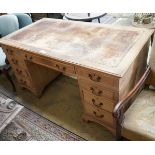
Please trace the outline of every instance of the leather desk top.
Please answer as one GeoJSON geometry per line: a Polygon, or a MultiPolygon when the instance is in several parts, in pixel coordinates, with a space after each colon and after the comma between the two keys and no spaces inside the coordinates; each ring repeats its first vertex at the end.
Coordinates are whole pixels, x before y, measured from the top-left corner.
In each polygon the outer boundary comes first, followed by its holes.
{"type": "Polygon", "coordinates": [[[144,45],[148,40],[154,31],[152,30],[141,28],[128,27],[109,25],[90,23],[81,22],[75,21],[70,21],[55,19],[44,18],[32,24],[9,35],[0,39],[0,44],[2,44],[24,49],[35,54],[43,56],[48,57],[65,62],[68,62],[72,64],[77,65],[107,73],[115,76],[122,77],[131,64],[139,53],[144,45]]]}

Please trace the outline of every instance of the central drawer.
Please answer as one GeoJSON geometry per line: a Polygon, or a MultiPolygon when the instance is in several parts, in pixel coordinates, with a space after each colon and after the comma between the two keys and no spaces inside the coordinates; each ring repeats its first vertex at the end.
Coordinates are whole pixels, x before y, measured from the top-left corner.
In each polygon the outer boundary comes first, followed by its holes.
{"type": "Polygon", "coordinates": [[[54,69],[59,71],[62,72],[71,74],[75,74],[75,70],[73,65],[68,64],[64,62],[63,64],[63,62],[55,61],[56,60],[40,57],[35,55],[25,54],[25,60],[27,60],[37,64],[44,65],[46,67],[54,69]]]}

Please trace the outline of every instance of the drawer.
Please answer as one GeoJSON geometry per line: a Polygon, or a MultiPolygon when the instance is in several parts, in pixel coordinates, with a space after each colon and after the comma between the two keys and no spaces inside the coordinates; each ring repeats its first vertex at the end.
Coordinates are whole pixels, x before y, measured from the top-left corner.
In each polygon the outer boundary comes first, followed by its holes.
{"type": "Polygon", "coordinates": [[[87,80],[80,78],[78,79],[80,87],[82,90],[85,90],[93,95],[97,96],[101,96],[102,98],[102,96],[107,98],[111,100],[117,101],[118,96],[117,95],[117,91],[115,91],[108,89],[103,86],[102,85],[91,82],[88,82],[87,80]]]}
{"type": "Polygon", "coordinates": [[[114,104],[115,104],[114,101],[107,99],[103,97],[97,96],[91,94],[86,91],[83,90],[83,93],[84,101],[89,104],[96,107],[97,108],[111,112],[113,112],[114,104]]]}
{"type": "Polygon", "coordinates": [[[91,82],[97,83],[101,85],[103,85],[111,89],[116,89],[118,86],[118,79],[115,77],[111,75],[110,75],[100,72],[93,70],[88,69],[80,67],[78,67],[77,66],[76,71],[78,75],[78,78],[83,78],[88,81],[91,82]]]}
{"type": "Polygon", "coordinates": [[[59,71],[62,72],[73,74],[75,74],[75,71],[74,66],[66,63],[64,63],[50,59],[49,61],[49,59],[37,56],[34,56],[29,54],[25,54],[25,60],[27,60],[37,64],[43,65],[49,68],[51,68],[59,71]]]}
{"type": "Polygon", "coordinates": [[[68,73],[71,74],[75,74],[75,71],[74,66],[63,63],[58,62],[54,62],[54,68],[59,71],[62,72],[68,73]]]}
{"type": "Polygon", "coordinates": [[[96,107],[89,104],[84,104],[84,109],[86,114],[101,122],[113,127],[114,125],[114,120],[112,115],[113,114],[104,110],[102,110],[98,108],[96,108],[96,107]]]}

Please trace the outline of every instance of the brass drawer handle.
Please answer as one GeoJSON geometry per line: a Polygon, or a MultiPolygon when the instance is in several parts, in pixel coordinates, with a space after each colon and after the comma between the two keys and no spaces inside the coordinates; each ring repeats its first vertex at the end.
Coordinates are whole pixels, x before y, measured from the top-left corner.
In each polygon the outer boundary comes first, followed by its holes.
{"type": "Polygon", "coordinates": [[[13,50],[10,50],[10,54],[12,55],[13,54],[13,50]]]}
{"type": "Polygon", "coordinates": [[[28,59],[28,57],[29,56],[25,55],[25,58],[28,59]]]}
{"type": "Polygon", "coordinates": [[[103,113],[102,115],[97,115],[97,112],[93,111],[93,113],[95,116],[95,117],[99,118],[103,118],[104,117],[103,113]]]}
{"type": "Polygon", "coordinates": [[[26,60],[32,61],[33,57],[31,56],[25,55],[26,60]]]}
{"type": "Polygon", "coordinates": [[[26,83],[27,82],[21,79],[20,82],[25,85],[26,83]]]}
{"type": "Polygon", "coordinates": [[[30,62],[33,58],[31,55],[29,58],[30,62]]]}
{"type": "Polygon", "coordinates": [[[56,66],[59,70],[65,71],[66,69],[66,67],[62,66],[64,67],[60,67],[57,63],[56,66]]]}
{"type": "Polygon", "coordinates": [[[13,51],[8,49],[6,49],[7,53],[11,55],[13,55],[13,51]]]}
{"type": "Polygon", "coordinates": [[[10,55],[13,55],[13,50],[11,50],[9,51],[10,55]]]}
{"type": "Polygon", "coordinates": [[[101,96],[103,92],[102,90],[98,90],[93,88],[92,86],[90,89],[93,94],[97,96],[101,96]]]}
{"type": "Polygon", "coordinates": [[[97,104],[95,100],[96,99],[92,99],[92,101],[93,105],[94,105],[99,108],[101,108],[103,104],[102,102],[101,102],[97,104]]]}
{"type": "Polygon", "coordinates": [[[14,63],[13,64],[17,65],[18,64],[18,60],[12,59],[10,60],[14,63]]]}
{"type": "Polygon", "coordinates": [[[95,74],[88,74],[88,76],[91,80],[96,82],[100,82],[101,78],[101,77],[95,74]]]}
{"type": "Polygon", "coordinates": [[[22,74],[22,70],[16,69],[16,71],[18,74],[22,74]]]}
{"type": "Polygon", "coordinates": [[[62,70],[65,71],[66,69],[66,67],[62,67],[62,70]]]}
{"type": "Polygon", "coordinates": [[[56,66],[59,70],[60,68],[60,66],[56,64],[56,66]]]}

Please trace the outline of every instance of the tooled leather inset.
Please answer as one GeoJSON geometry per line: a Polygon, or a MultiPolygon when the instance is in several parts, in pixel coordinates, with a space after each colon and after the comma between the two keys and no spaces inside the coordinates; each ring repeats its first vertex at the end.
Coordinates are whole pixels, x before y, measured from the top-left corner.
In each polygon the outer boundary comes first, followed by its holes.
{"type": "Polygon", "coordinates": [[[46,20],[48,21],[43,21],[36,24],[26,29],[23,30],[19,33],[10,37],[11,41],[19,42],[29,47],[29,49],[33,48],[37,48],[39,52],[43,51],[49,56],[53,56],[65,58],[67,56],[70,61],[74,60],[77,63],[88,61],[92,63],[94,67],[95,64],[105,65],[111,67],[117,67],[135,43],[141,34],[137,31],[131,30],[125,30],[117,29],[117,31],[114,29],[106,27],[94,26],[87,24],[77,23],[73,23],[66,21],[46,20]]]}

